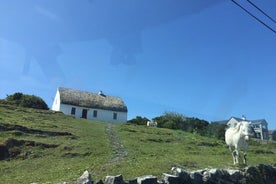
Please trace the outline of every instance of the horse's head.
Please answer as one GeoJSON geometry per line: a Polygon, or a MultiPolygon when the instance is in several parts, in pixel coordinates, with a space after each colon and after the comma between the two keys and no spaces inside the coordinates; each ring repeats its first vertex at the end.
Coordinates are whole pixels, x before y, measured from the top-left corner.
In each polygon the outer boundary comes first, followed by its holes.
{"type": "Polygon", "coordinates": [[[251,122],[243,121],[242,120],[240,128],[241,134],[241,135],[245,137],[245,140],[249,140],[250,135],[251,136],[253,136],[254,133],[251,125],[251,122]]]}

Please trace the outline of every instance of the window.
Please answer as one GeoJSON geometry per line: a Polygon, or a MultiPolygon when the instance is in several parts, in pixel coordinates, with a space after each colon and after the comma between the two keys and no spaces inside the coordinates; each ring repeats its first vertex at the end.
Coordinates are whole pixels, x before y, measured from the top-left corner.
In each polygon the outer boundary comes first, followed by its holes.
{"type": "Polygon", "coordinates": [[[71,111],[71,115],[75,115],[76,109],[75,107],[72,107],[71,111]]]}
{"type": "Polygon", "coordinates": [[[116,120],[117,120],[117,113],[113,113],[113,119],[116,120]]]}
{"type": "Polygon", "coordinates": [[[97,110],[94,110],[93,113],[93,117],[97,117],[97,110]]]}

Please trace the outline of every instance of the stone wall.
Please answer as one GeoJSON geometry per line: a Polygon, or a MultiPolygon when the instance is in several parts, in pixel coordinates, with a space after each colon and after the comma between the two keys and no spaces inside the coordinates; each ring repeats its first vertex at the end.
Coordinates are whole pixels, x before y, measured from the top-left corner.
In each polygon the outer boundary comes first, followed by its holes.
{"type": "MultiPolygon", "coordinates": [[[[156,176],[150,175],[142,176],[135,178],[131,180],[124,180],[122,175],[112,176],[107,176],[103,182],[102,180],[94,182],[91,176],[88,171],[85,171],[81,177],[77,179],[77,184],[234,184],[276,184],[276,167],[271,165],[267,165],[259,164],[261,165],[247,167],[243,169],[238,170],[226,169],[206,169],[194,171],[190,172],[179,168],[173,167],[170,174],[163,173],[159,181],[156,176]]],[[[58,184],[70,184],[66,182],[62,182],[58,184]]]]}

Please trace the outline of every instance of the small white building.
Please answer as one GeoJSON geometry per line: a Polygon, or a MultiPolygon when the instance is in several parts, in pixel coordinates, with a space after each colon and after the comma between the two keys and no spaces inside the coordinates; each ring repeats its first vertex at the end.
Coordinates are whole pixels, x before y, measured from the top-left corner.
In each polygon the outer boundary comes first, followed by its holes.
{"type": "Polygon", "coordinates": [[[101,91],[97,94],[68,88],[58,87],[52,106],[52,110],[56,111],[60,111],[67,115],[71,115],[78,118],[83,118],[92,120],[96,120],[115,123],[118,122],[127,122],[127,107],[124,103],[122,99],[118,97],[110,96],[103,94],[101,91]]]}

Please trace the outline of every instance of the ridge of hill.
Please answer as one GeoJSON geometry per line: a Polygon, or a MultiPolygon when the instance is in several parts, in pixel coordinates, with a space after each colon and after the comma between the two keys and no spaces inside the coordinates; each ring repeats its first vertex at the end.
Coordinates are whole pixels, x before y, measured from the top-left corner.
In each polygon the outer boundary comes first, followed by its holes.
{"type": "MultiPolygon", "coordinates": [[[[233,168],[231,154],[223,141],[177,130],[173,130],[153,127],[139,126],[128,124],[112,124],[108,123],[75,118],[57,112],[46,110],[40,110],[18,107],[0,103],[0,181],[4,183],[30,183],[34,182],[39,183],[57,183],[62,181],[66,181],[74,183],[84,170],[88,170],[96,181],[103,178],[108,175],[113,175],[122,174],[127,178],[132,178],[148,174],[159,176],[165,171],[173,167],[178,167],[189,170],[215,167],[222,168],[233,168]]],[[[276,164],[275,153],[276,145],[272,143],[265,145],[260,145],[256,143],[252,143],[249,147],[248,156],[248,161],[249,165],[266,164],[276,164]]]]}

